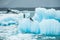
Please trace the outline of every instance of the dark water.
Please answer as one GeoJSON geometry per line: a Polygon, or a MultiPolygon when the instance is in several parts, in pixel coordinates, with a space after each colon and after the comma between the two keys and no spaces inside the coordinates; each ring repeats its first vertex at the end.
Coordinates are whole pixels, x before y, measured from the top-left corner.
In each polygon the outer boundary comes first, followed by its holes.
{"type": "MultiPolygon", "coordinates": [[[[22,11],[24,10],[33,11],[36,9],[34,8],[13,8],[11,9],[16,9],[22,11]]],[[[60,10],[60,7],[43,7],[49,9],[53,8],[57,10],[60,10]]],[[[9,8],[0,8],[0,11],[5,11],[9,8]]]]}

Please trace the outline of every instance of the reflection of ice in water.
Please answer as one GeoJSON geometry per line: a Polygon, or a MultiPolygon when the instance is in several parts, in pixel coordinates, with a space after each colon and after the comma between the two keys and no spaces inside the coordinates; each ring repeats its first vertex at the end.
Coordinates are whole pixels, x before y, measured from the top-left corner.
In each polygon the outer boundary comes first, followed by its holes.
{"type": "Polygon", "coordinates": [[[60,30],[59,32],[60,27],[60,23],[57,21],[53,19],[48,19],[46,20],[45,18],[44,21],[43,19],[41,23],[40,21],[40,28],[41,34],[54,35],[60,35],[60,30]]]}
{"type": "Polygon", "coordinates": [[[44,12],[46,13],[42,15],[47,19],[54,19],[55,15],[54,14],[56,13],[55,9],[49,9],[44,12]]]}

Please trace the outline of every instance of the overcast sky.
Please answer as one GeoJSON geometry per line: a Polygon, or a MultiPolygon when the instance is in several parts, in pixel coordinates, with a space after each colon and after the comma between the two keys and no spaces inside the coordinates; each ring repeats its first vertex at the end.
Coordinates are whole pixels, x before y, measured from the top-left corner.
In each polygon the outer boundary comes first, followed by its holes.
{"type": "Polygon", "coordinates": [[[60,7],[60,0],[0,0],[0,7],[12,7],[10,8],[19,7],[27,7],[25,8],[29,7],[27,8],[31,7],[29,8],[34,7],[60,7]]]}

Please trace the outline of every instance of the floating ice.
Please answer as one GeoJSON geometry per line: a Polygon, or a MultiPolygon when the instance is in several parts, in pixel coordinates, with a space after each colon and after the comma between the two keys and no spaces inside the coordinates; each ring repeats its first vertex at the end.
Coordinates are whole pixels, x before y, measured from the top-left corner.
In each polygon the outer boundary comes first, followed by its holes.
{"type": "MultiPolygon", "coordinates": [[[[32,37],[33,39],[33,34],[17,34],[19,35],[14,35],[7,38],[7,40],[33,40],[32,37]]],[[[35,40],[36,40],[36,39],[35,38],[35,40]]]]}
{"type": "Polygon", "coordinates": [[[56,11],[55,9],[47,9],[43,15],[44,18],[47,19],[54,19],[56,11]]]}
{"type": "Polygon", "coordinates": [[[20,13],[20,11],[19,10],[11,9],[11,11],[16,13],[20,13]]]}
{"type": "Polygon", "coordinates": [[[31,21],[30,19],[26,18],[23,19],[19,21],[19,26],[18,27],[21,33],[22,30],[22,33],[30,33],[39,34],[40,33],[39,24],[39,23],[35,21],[31,21]]]}
{"type": "Polygon", "coordinates": [[[41,34],[50,35],[60,35],[60,30],[59,32],[60,27],[60,23],[57,21],[53,19],[43,19],[40,23],[40,28],[41,34]]]}
{"type": "Polygon", "coordinates": [[[0,21],[5,19],[8,18],[12,18],[17,20],[18,18],[17,19],[18,15],[16,14],[1,14],[0,17],[0,21]]]}
{"type": "Polygon", "coordinates": [[[36,8],[35,11],[35,16],[34,14],[33,19],[38,21],[39,22],[43,21],[41,20],[44,19],[52,19],[56,16],[54,15],[56,11],[54,10],[56,9],[50,9],[40,8],[36,8]]]}
{"type": "Polygon", "coordinates": [[[18,24],[19,31],[23,31],[21,32],[26,33],[30,31],[30,20],[26,18],[25,20],[24,18],[19,21],[19,26],[18,24]]]}
{"type": "Polygon", "coordinates": [[[38,34],[40,34],[40,30],[39,23],[40,22],[35,21],[31,22],[31,30],[30,28],[31,33],[38,34]]]}
{"type": "Polygon", "coordinates": [[[60,23],[60,10],[56,10],[55,17],[55,19],[59,21],[60,23]]]}
{"type": "Polygon", "coordinates": [[[0,33],[4,33],[2,34],[8,33],[5,35],[9,35],[7,34],[12,35],[13,35],[17,33],[17,23],[18,25],[17,21],[18,17],[17,19],[18,15],[16,14],[1,14],[0,17],[1,18],[0,21],[0,33]]]}
{"type": "Polygon", "coordinates": [[[6,13],[11,13],[9,12],[16,14],[17,14],[21,12],[19,10],[11,9],[7,9],[6,13]]]}
{"type": "Polygon", "coordinates": [[[43,18],[43,15],[46,15],[44,14],[46,10],[45,8],[36,8],[35,11],[35,17],[34,15],[33,20],[38,20],[36,21],[41,22],[43,18]]]}

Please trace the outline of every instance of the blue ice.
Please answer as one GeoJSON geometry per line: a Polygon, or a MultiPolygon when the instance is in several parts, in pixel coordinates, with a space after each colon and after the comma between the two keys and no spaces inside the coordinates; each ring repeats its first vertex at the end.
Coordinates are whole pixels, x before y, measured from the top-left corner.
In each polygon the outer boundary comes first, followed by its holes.
{"type": "Polygon", "coordinates": [[[40,28],[41,34],[50,35],[60,35],[60,24],[57,20],[51,19],[43,19],[40,23],[40,28]]]}
{"type": "Polygon", "coordinates": [[[59,21],[60,23],[60,10],[56,10],[55,17],[55,19],[59,21]]]}
{"type": "Polygon", "coordinates": [[[30,32],[30,20],[28,19],[24,19],[24,18],[20,20],[19,19],[19,23],[18,28],[19,32],[22,31],[20,32],[24,33],[30,32]]]}
{"type": "Polygon", "coordinates": [[[32,32],[30,33],[36,34],[40,34],[40,29],[39,22],[35,21],[33,21],[32,23],[31,21],[31,26],[29,27],[31,27],[30,31],[32,32]]]}
{"type": "Polygon", "coordinates": [[[35,21],[31,21],[30,19],[26,18],[23,19],[19,21],[19,27],[18,25],[19,32],[25,33],[29,33],[38,34],[40,33],[39,23],[35,21]]]}

